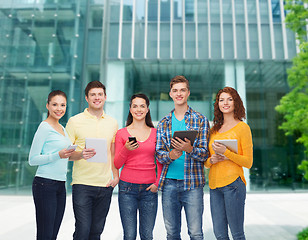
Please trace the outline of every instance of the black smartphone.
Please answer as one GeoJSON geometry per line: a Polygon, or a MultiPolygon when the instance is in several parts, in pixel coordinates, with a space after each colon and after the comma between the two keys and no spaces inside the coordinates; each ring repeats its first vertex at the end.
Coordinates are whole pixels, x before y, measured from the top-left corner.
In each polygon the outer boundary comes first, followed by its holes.
{"type": "Polygon", "coordinates": [[[129,141],[129,142],[136,143],[137,143],[136,137],[128,137],[129,141]]]}

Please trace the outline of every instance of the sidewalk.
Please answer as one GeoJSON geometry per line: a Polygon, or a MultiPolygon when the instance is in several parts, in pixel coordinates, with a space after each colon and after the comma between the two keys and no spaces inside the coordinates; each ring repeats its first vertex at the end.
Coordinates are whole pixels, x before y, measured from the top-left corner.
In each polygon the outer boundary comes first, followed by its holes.
{"type": "MultiPolygon", "coordinates": [[[[308,193],[248,193],[246,203],[245,227],[246,237],[249,240],[296,240],[296,234],[305,227],[308,227],[308,193]]],[[[32,200],[32,196],[4,196],[0,195],[0,240],[15,240],[19,239],[28,240],[35,240],[35,218],[34,205],[32,200]]],[[[114,194],[110,210],[104,231],[101,238],[105,240],[122,240],[122,228],[118,208],[117,195],[114,194]]],[[[72,209],[71,194],[67,200],[67,207],[57,240],[71,240],[74,229],[74,218],[72,209]]],[[[206,192],[204,200],[205,204],[204,221],[204,230],[205,240],[214,240],[215,238],[213,233],[209,205],[209,194],[206,192]]],[[[162,216],[161,203],[161,198],[159,198],[159,208],[154,231],[154,240],[160,240],[167,239],[162,216]]],[[[185,218],[183,212],[182,235],[182,240],[189,240],[187,232],[185,218]]]]}

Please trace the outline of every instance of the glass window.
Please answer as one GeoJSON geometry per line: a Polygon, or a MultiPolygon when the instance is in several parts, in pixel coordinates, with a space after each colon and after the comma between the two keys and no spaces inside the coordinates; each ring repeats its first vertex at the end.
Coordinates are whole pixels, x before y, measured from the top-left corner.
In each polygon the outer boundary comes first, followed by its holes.
{"type": "Polygon", "coordinates": [[[237,49],[237,55],[238,59],[246,59],[246,42],[245,29],[245,25],[243,24],[236,24],[236,31],[237,49]]]}
{"type": "Polygon", "coordinates": [[[269,23],[269,19],[268,6],[268,0],[259,0],[260,16],[260,20],[262,24],[267,23],[269,23]]]}
{"type": "Polygon", "coordinates": [[[211,24],[211,55],[213,59],[221,59],[221,37],[220,28],[220,24],[211,24]]]}
{"type": "Polygon", "coordinates": [[[145,16],[145,4],[144,0],[140,0],[136,2],[136,7],[135,5],[136,11],[136,21],[144,20],[145,16]]]}
{"type": "Polygon", "coordinates": [[[211,23],[219,23],[220,21],[220,6],[219,1],[210,1],[210,19],[211,23]]]}
{"type": "Polygon", "coordinates": [[[157,21],[158,17],[158,0],[150,0],[152,1],[148,1],[148,21],[157,21]]]}
{"type": "Polygon", "coordinates": [[[124,23],[123,21],[122,30],[122,39],[121,56],[123,58],[129,58],[131,57],[131,53],[132,31],[132,24],[130,23],[124,23]]]}
{"type": "Polygon", "coordinates": [[[173,58],[176,59],[182,59],[183,57],[183,38],[182,36],[183,32],[183,28],[182,23],[174,23],[173,26],[173,45],[172,43],[173,51],[173,58]]]}
{"type": "Polygon", "coordinates": [[[236,0],[234,1],[235,7],[234,5],[235,9],[235,17],[236,23],[243,23],[245,22],[244,5],[244,0],[236,0]]]}
{"type": "Polygon", "coordinates": [[[178,21],[182,19],[182,12],[183,8],[182,7],[183,3],[182,0],[173,0],[174,4],[173,13],[174,21],[175,21],[179,20],[178,21]]]}
{"type": "Polygon", "coordinates": [[[163,22],[170,21],[170,0],[161,0],[160,11],[160,20],[163,22]]]}
{"type": "Polygon", "coordinates": [[[281,24],[277,24],[277,23],[273,25],[274,29],[274,33],[275,45],[276,58],[279,59],[283,59],[284,57],[284,48],[282,38],[283,40],[282,32],[282,28],[281,24]]]}
{"type": "Polygon", "coordinates": [[[250,58],[253,59],[259,59],[259,51],[258,38],[258,34],[257,25],[255,24],[249,24],[248,29],[249,27],[249,40],[250,54],[250,58]]]}
{"type": "Polygon", "coordinates": [[[134,53],[134,57],[137,58],[144,58],[144,45],[145,33],[145,29],[144,22],[136,22],[135,25],[135,34],[134,53]]]}
{"type": "Polygon", "coordinates": [[[117,23],[110,23],[109,26],[108,44],[108,58],[116,58],[118,57],[118,53],[119,35],[119,24],[117,23]]]}
{"type": "MultiPolygon", "coordinates": [[[[48,5],[43,5],[41,1],[23,1],[21,6],[15,1],[8,0],[7,6],[12,7],[11,11],[7,9],[2,8],[0,12],[0,22],[1,26],[0,33],[0,107],[0,143],[5,152],[1,151],[0,172],[5,174],[0,176],[0,187],[8,189],[13,187],[16,191],[20,188],[30,188],[36,168],[28,166],[28,151],[32,142],[33,136],[40,122],[47,117],[46,100],[48,93],[52,90],[59,89],[65,91],[68,97],[67,114],[61,119],[61,123],[65,125],[67,118],[80,111],[80,89],[81,83],[79,79],[82,69],[81,63],[83,58],[84,47],[89,51],[88,46],[83,45],[85,23],[86,18],[81,16],[85,16],[86,1],[79,1],[73,4],[67,4],[63,7],[54,1],[49,1],[48,5]]],[[[93,19],[91,13],[87,18],[93,19]]],[[[92,32],[88,36],[93,37],[92,32]]]]}
{"type": "Polygon", "coordinates": [[[234,57],[233,33],[233,28],[232,24],[225,24],[223,25],[224,39],[224,58],[227,59],[233,59],[234,57]]]}
{"type": "Polygon", "coordinates": [[[132,21],[133,11],[133,0],[123,0],[123,21],[132,21]]]}
{"type": "Polygon", "coordinates": [[[275,106],[277,106],[281,97],[285,94],[286,82],[286,77],[285,72],[287,65],[284,63],[269,61],[265,61],[261,63],[246,62],[245,67],[247,110],[248,123],[252,131],[254,146],[254,159],[259,159],[259,161],[254,163],[250,173],[251,186],[252,190],[273,188],[288,188],[290,189],[302,181],[300,174],[292,171],[290,164],[296,166],[301,160],[301,155],[297,155],[300,151],[298,147],[290,137],[286,137],[282,131],[278,127],[282,121],[282,117],[275,110],[275,106]]]}
{"type": "Polygon", "coordinates": [[[147,57],[151,59],[155,59],[157,56],[157,23],[149,23],[148,26],[148,32],[147,37],[148,35],[147,44],[147,57]]]}
{"type": "Polygon", "coordinates": [[[271,39],[269,25],[265,24],[262,24],[261,27],[262,35],[262,39],[263,57],[265,59],[272,59],[271,43],[271,39]]]}
{"type": "Polygon", "coordinates": [[[185,0],[185,21],[188,22],[194,21],[194,2],[195,4],[194,0],[185,0]]]}
{"type": "Polygon", "coordinates": [[[288,58],[291,59],[296,56],[296,46],[295,35],[293,31],[287,28],[286,31],[287,38],[288,54],[288,58]]]}
{"type": "Polygon", "coordinates": [[[247,0],[247,10],[248,22],[251,23],[255,23],[257,22],[256,9],[256,0],[247,0]]]}
{"type": "Polygon", "coordinates": [[[228,0],[224,0],[222,1],[223,21],[225,23],[232,23],[232,2],[228,0]]]}
{"type": "Polygon", "coordinates": [[[87,52],[87,63],[90,64],[100,64],[101,58],[101,44],[102,40],[101,39],[102,35],[102,31],[100,30],[93,29],[89,31],[88,39],[89,43],[87,47],[88,47],[87,52]]]}
{"type": "Polygon", "coordinates": [[[104,9],[103,6],[95,5],[90,7],[90,16],[89,23],[89,27],[97,28],[101,28],[103,24],[103,13],[104,9]]]}
{"type": "Polygon", "coordinates": [[[160,28],[161,33],[160,34],[160,58],[165,59],[170,59],[170,23],[161,23],[160,28]]]}
{"type": "Polygon", "coordinates": [[[170,79],[176,75],[181,74],[185,75],[190,82],[191,93],[189,99],[189,104],[192,108],[208,117],[208,119],[213,119],[213,115],[212,111],[213,105],[213,97],[218,90],[223,86],[224,74],[222,62],[211,62],[211,65],[207,62],[202,63],[194,62],[186,63],[174,61],[174,62],[155,63],[153,62],[141,62],[135,63],[133,67],[128,64],[125,67],[127,72],[126,75],[130,83],[132,81],[132,87],[131,92],[143,92],[149,96],[151,102],[150,107],[152,119],[155,124],[166,115],[174,108],[174,104],[169,95],[169,85],[170,79]]]}
{"type": "Polygon", "coordinates": [[[195,33],[195,24],[193,23],[186,23],[185,28],[185,35],[186,41],[185,45],[186,49],[185,50],[186,58],[189,59],[195,59],[196,57],[196,46],[195,40],[196,42],[195,33]]]}
{"type": "Polygon", "coordinates": [[[197,0],[197,5],[198,21],[199,23],[203,23],[208,21],[208,8],[207,1],[203,0],[197,0]]]}
{"type": "Polygon", "coordinates": [[[198,24],[198,42],[199,58],[202,59],[208,59],[209,55],[208,46],[208,24],[200,24],[202,23],[198,24]]]}
{"type": "Polygon", "coordinates": [[[110,22],[119,22],[120,12],[120,3],[118,2],[111,1],[110,6],[110,15],[109,13],[110,18],[110,22]]]}
{"type": "Polygon", "coordinates": [[[281,22],[280,4],[280,1],[278,0],[271,0],[272,10],[273,23],[274,22],[281,22]]]}

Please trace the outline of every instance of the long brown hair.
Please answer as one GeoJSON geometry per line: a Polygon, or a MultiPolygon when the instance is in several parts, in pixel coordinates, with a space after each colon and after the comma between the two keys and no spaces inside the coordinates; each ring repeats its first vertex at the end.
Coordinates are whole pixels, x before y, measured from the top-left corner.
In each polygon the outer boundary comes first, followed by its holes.
{"type": "Polygon", "coordinates": [[[213,119],[214,125],[211,131],[212,132],[216,132],[220,129],[224,122],[223,113],[220,111],[219,106],[219,100],[220,96],[223,92],[226,93],[230,94],[234,102],[234,118],[239,120],[241,121],[246,118],[245,109],[242,101],[241,98],[238,93],[234,88],[230,87],[226,87],[224,88],[219,90],[216,96],[216,99],[214,105],[214,121],[213,119]]]}
{"type": "MultiPolygon", "coordinates": [[[[133,99],[138,98],[144,99],[148,108],[149,108],[150,102],[148,98],[145,94],[139,93],[140,94],[135,94],[131,97],[129,105],[131,108],[131,106],[133,99]]],[[[149,109],[147,113],[145,118],[145,122],[148,127],[154,128],[154,126],[151,118],[150,109],[149,109]]],[[[129,111],[126,123],[126,127],[130,125],[133,121],[133,117],[130,111],[129,111]]]]}

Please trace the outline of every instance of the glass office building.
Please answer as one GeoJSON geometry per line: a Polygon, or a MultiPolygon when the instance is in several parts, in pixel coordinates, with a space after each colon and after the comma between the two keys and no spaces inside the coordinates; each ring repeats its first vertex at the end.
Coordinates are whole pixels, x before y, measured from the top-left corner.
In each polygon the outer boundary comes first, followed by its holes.
{"type": "Polygon", "coordinates": [[[286,12],[282,0],[5,0],[0,6],[0,191],[20,193],[29,191],[36,168],[28,166],[28,154],[34,134],[40,122],[47,117],[46,100],[49,91],[57,89],[64,90],[68,96],[68,110],[62,121],[64,126],[69,117],[82,111],[86,105],[83,91],[88,81],[101,80],[107,86],[107,102],[105,108],[106,112],[118,120],[120,127],[123,127],[128,111],[128,100],[133,93],[144,92],[150,97],[151,103],[150,107],[153,120],[157,122],[172,109],[173,103],[168,96],[170,79],[176,75],[184,75],[190,80],[191,86],[190,106],[207,116],[209,120],[213,120],[213,101],[218,90],[225,86],[232,86],[239,91],[247,110],[247,122],[252,129],[254,148],[254,163],[252,169],[245,171],[250,191],[308,189],[307,184],[297,166],[304,157],[304,148],[295,142],[295,137],[285,137],[283,132],[278,128],[283,118],[274,109],[283,95],[289,92],[286,71],[297,51],[294,33],[287,29],[284,22],[286,12]]]}

